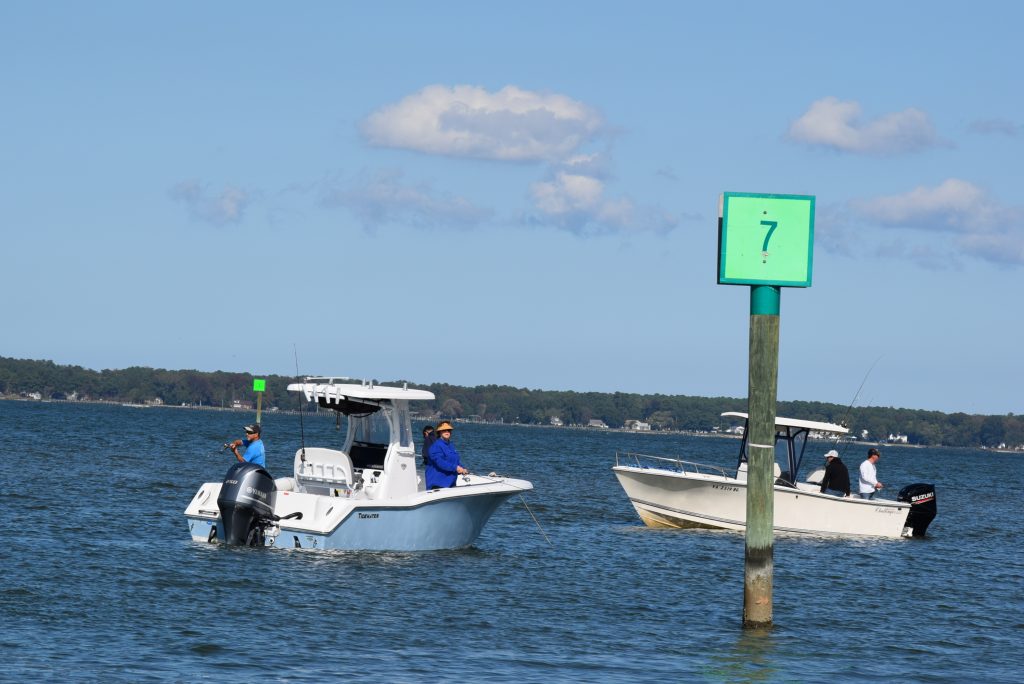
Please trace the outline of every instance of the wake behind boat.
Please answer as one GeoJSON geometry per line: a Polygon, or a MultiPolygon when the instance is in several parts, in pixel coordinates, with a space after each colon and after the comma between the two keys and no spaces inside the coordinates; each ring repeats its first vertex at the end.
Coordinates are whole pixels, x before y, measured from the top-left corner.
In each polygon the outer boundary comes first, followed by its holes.
{"type": "Polygon", "coordinates": [[[273,479],[265,469],[250,463],[238,463],[230,468],[223,482],[203,483],[185,511],[192,540],[237,545],[353,550],[410,551],[463,548],[474,542],[497,507],[510,496],[533,489],[531,482],[498,476],[461,475],[453,488],[425,490],[423,472],[417,470],[417,456],[412,435],[409,402],[435,398],[429,391],[362,383],[342,384],[335,378],[307,378],[305,382],[288,385],[288,390],[302,392],[308,400],[347,416],[347,430],[341,448],[305,447],[295,452],[293,477],[273,479]]]}
{"type": "MultiPolygon", "coordinates": [[[[788,470],[784,471],[775,463],[774,508],[774,531],[825,535],[890,537],[922,536],[936,513],[935,489],[930,483],[909,485],[901,490],[897,500],[846,498],[820,492],[822,469],[815,470],[803,483],[797,479],[810,432],[843,435],[849,430],[836,424],[776,417],[776,449],[784,448],[788,470]]],[[[749,430],[745,428],[736,470],[731,472],[719,467],[674,459],[628,453],[617,455],[613,471],[643,522],[652,527],[686,528],[690,527],[744,530],[746,521],[747,437],[749,430]]],[[[728,412],[721,415],[748,419],[747,413],[728,412]]]]}

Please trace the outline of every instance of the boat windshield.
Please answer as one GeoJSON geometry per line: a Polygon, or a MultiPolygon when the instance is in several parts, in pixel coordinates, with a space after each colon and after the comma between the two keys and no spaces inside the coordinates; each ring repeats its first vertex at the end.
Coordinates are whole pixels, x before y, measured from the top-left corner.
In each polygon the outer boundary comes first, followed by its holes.
{"type": "MultiPolygon", "coordinates": [[[[809,430],[803,428],[785,427],[777,426],[775,438],[775,462],[780,464],[781,470],[778,479],[791,485],[795,485],[807,445],[809,430]]],[[[741,441],[738,467],[748,463],[748,441],[747,436],[750,432],[746,431],[741,441]]]]}
{"type": "Polygon", "coordinates": [[[387,446],[391,440],[390,418],[392,411],[390,407],[382,407],[382,409],[369,415],[351,415],[349,419],[349,439],[353,443],[369,444],[387,446]]]}

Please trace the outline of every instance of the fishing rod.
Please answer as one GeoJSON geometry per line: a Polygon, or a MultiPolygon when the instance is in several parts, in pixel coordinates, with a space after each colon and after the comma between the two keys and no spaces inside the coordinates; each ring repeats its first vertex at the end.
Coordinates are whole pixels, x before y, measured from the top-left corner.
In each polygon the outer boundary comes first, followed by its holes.
{"type": "MultiPolygon", "coordinates": [[[[846,422],[850,415],[853,406],[859,397],[862,390],[869,376],[884,354],[878,356],[865,374],[856,392],[839,424],[847,427],[846,422]]],[[[833,447],[838,446],[840,439],[840,435],[837,434],[833,443],[833,447]]]]}
{"type": "MultiPolygon", "coordinates": [[[[300,422],[300,430],[301,462],[305,463],[306,460],[304,438],[304,405],[305,392],[300,390],[299,404],[300,422]]],[[[301,377],[299,373],[299,367],[297,353],[297,347],[293,342],[293,348],[294,352],[297,382],[302,383],[301,377]]]]}

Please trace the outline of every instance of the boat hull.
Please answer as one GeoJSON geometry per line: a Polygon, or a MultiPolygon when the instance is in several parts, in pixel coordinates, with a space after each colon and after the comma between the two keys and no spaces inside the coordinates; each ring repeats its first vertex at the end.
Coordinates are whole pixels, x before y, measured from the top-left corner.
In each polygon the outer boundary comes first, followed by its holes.
{"type": "MultiPolygon", "coordinates": [[[[510,497],[533,488],[527,481],[515,481],[422,492],[403,503],[318,495],[295,492],[280,492],[275,501],[274,514],[283,518],[289,514],[302,513],[301,519],[281,520],[267,530],[264,546],[312,549],[378,551],[421,551],[464,548],[473,544],[497,508],[510,497]]],[[[224,542],[224,536],[219,512],[195,503],[199,500],[215,500],[220,487],[219,483],[206,483],[185,513],[192,539],[198,542],[224,542]]]]}
{"type": "MultiPolygon", "coordinates": [[[[746,482],[723,476],[628,466],[615,466],[613,471],[638,514],[646,525],[655,527],[745,530],[747,489],[746,482]]],[[[775,485],[773,527],[776,532],[819,535],[859,536],[897,538],[906,535],[905,526],[911,504],[886,500],[864,500],[857,498],[842,498],[818,492],[816,487],[804,489],[775,485]]]]}

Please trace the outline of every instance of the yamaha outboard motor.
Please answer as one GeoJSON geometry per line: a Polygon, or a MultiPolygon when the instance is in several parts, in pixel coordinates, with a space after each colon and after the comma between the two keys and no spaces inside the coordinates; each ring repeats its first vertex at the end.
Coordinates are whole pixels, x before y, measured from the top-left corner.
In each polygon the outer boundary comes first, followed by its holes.
{"type": "Polygon", "coordinates": [[[936,494],[934,484],[916,483],[904,487],[898,492],[897,501],[906,502],[912,505],[905,525],[911,528],[913,536],[918,537],[924,536],[927,528],[937,514],[936,494]]]}
{"type": "Polygon", "coordinates": [[[226,545],[262,546],[264,541],[263,536],[263,523],[268,519],[273,519],[271,504],[273,494],[276,488],[274,481],[270,474],[260,466],[246,462],[238,462],[229,469],[223,482],[217,501],[221,516],[226,545]]]}

